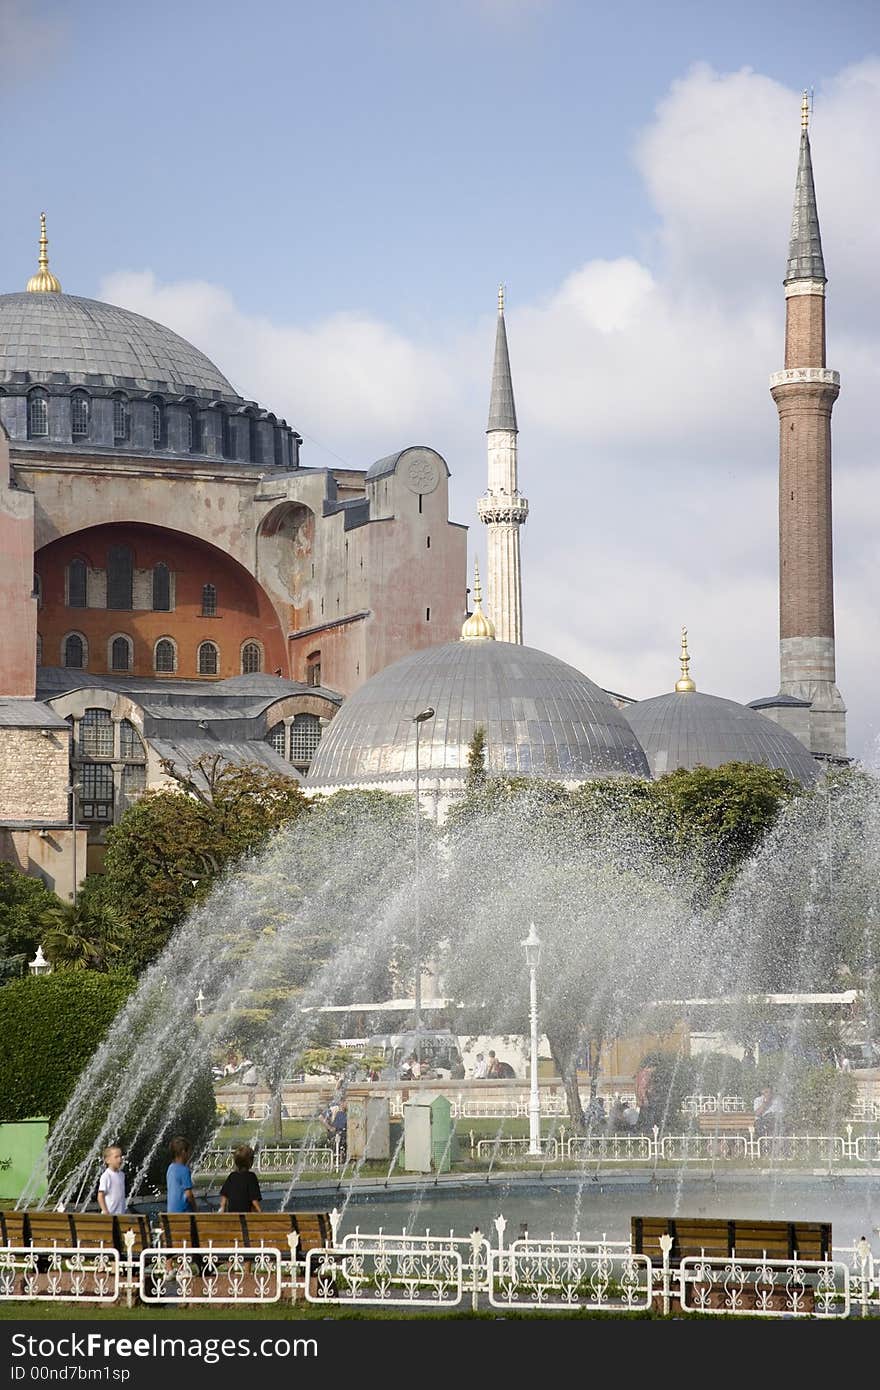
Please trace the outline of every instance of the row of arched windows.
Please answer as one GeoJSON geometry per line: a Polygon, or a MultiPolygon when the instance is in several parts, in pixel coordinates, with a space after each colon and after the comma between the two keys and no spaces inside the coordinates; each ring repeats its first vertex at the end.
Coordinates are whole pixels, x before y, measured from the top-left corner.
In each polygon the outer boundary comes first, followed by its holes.
{"type": "MultiPolygon", "coordinates": [[[[134,640],[126,634],[119,634],[110,639],[108,646],[108,666],[111,671],[123,673],[132,671],[134,666],[134,640]]],[[[87,668],[89,657],[87,638],[82,633],[72,632],[65,636],[62,643],[62,665],[69,669],[81,670],[87,668]]],[[[153,649],[153,670],[159,674],[172,674],[178,671],[178,649],[176,641],[169,636],[157,640],[153,649]]],[[[197,648],[196,667],[198,675],[217,676],[220,668],[220,648],[214,641],[202,641],[197,648]]],[[[259,673],[263,668],[263,650],[260,643],[252,639],[242,644],[240,652],[241,674],[259,673]]],[[[37,644],[37,662],[42,665],[42,638],[38,633],[37,644]]]]}
{"type": "MultiPolygon", "coordinates": [[[[108,550],[106,575],[107,579],[106,604],[107,609],[131,610],[133,606],[134,565],[132,552],[128,546],[114,546],[108,550]]],[[[67,606],[71,608],[85,608],[89,606],[88,580],[89,566],[83,558],[76,557],[67,565],[67,606]]],[[[152,568],[152,610],[169,612],[172,606],[171,571],[165,563],[160,561],[152,568]]],[[[217,615],[217,590],[214,584],[208,583],[202,586],[201,615],[213,617],[217,615]]],[[[35,576],[35,585],[38,593],[40,586],[39,577],[35,576]]]]}
{"type": "MultiPolygon", "coordinates": [[[[92,399],[86,390],[74,390],[69,397],[70,435],[77,442],[90,438],[92,419],[92,399]]],[[[39,386],[29,393],[27,407],[27,432],[30,439],[49,438],[49,394],[39,386]]],[[[184,403],[187,413],[183,447],[192,453],[202,453],[204,448],[204,432],[198,404],[192,400],[184,403]]],[[[113,443],[127,444],[131,438],[131,419],[129,398],[122,392],[113,395],[113,443]]],[[[166,404],[160,397],[150,398],[152,417],[152,447],[158,451],[168,446],[166,404]]],[[[221,450],[224,458],[238,457],[236,430],[229,412],[221,407],[221,450]]],[[[248,420],[247,457],[252,461],[266,461],[261,454],[258,419],[248,412],[242,417],[248,420]]],[[[284,460],[281,434],[276,430],[274,434],[274,463],[281,464],[284,460]]]]}

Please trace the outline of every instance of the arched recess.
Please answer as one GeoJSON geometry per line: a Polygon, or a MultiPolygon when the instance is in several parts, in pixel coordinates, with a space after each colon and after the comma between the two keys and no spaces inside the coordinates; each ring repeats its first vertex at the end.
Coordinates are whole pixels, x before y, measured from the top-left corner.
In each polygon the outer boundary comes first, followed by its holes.
{"type": "Polygon", "coordinates": [[[265,583],[278,592],[288,595],[295,606],[300,607],[304,600],[303,591],[311,578],[312,557],[315,537],[315,513],[302,503],[285,502],[270,510],[262,520],[258,530],[258,571],[265,583]]]}
{"type": "Polygon", "coordinates": [[[54,541],[38,550],[36,559],[43,581],[43,602],[39,618],[45,657],[57,661],[63,636],[75,628],[85,638],[85,663],[90,653],[98,665],[83,668],[103,672],[107,669],[108,642],[123,632],[133,643],[131,675],[153,676],[156,641],[167,636],[175,641],[178,657],[175,675],[190,678],[198,676],[197,651],[204,641],[216,642],[220,650],[219,678],[240,676],[242,647],[249,641],[257,641],[263,653],[262,670],[288,670],[287,632],[267,591],[241,563],[204,539],[167,528],[135,522],[123,522],[84,529],[54,541]],[[119,610],[101,604],[101,593],[106,592],[105,557],[126,548],[132,556],[132,602],[122,623],[119,610]],[[94,557],[89,575],[89,607],[76,609],[76,619],[66,605],[69,564],[84,554],[94,557]],[[171,572],[171,609],[154,608],[154,573],[161,563],[171,572]],[[204,586],[214,585],[218,598],[216,618],[203,614],[204,586]],[[98,601],[92,603],[92,579],[98,601]]]}

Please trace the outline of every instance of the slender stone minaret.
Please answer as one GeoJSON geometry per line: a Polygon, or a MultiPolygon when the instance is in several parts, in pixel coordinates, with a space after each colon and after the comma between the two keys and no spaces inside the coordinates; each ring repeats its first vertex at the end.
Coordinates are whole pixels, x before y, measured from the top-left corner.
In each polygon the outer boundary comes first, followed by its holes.
{"type": "Polygon", "coordinates": [[[487,431],[488,451],[488,486],[486,495],[478,500],[478,514],[487,527],[487,602],[498,640],[522,644],[522,593],[519,532],[528,515],[528,502],[517,490],[517,425],[504,315],[504,288],[500,285],[498,295],[498,314],[494,363],[487,431]]]}
{"type": "MultiPolygon", "coordinates": [[[[826,368],[825,343],[825,274],[814,186],[809,135],[809,100],[804,92],[801,137],[787,273],[785,278],[786,312],[785,369],[771,376],[770,390],[779,412],[780,440],[779,507],[780,576],[780,694],[810,701],[810,747],[814,754],[835,759],[846,757],[845,706],[836,685],[833,596],[831,441],[831,412],[839,391],[839,374],[826,368]]],[[[777,721],[786,725],[785,708],[779,707],[777,721]]]]}

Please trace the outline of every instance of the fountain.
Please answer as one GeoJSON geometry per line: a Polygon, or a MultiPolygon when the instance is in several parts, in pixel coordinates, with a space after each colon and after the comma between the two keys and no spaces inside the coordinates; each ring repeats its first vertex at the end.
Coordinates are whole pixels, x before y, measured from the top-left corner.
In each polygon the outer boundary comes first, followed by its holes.
{"type": "MultiPolygon", "coordinates": [[[[782,1147],[740,1135],[736,1142],[704,1135],[680,1110],[683,1095],[705,1093],[708,1062],[671,1054],[655,1063],[664,1085],[641,1132],[612,1135],[582,1126],[576,1069],[587,1045],[635,1034],[660,1036],[693,1007],[708,1012],[717,1029],[767,1051],[767,993],[812,994],[840,987],[843,958],[872,994],[880,917],[880,783],[867,771],[829,777],[816,791],[794,799],[721,901],[706,892],[705,860],[696,850],[670,849],[634,800],[570,797],[543,783],[473,814],[453,815],[444,830],[424,824],[421,851],[422,936],[448,995],[461,1002],[460,1031],[526,1032],[529,980],[521,943],[532,920],[543,942],[538,991],[541,1024],[567,1088],[567,1113],[545,1122],[541,1153],[530,1169],[524,1139],[514,1168],[502,1161],[503,1117],[487,1164],[409,1180],[392,1164],[378,1177],[357,1158],[318,1184],[302,1182],[316,1128],[306,1133],[276,1197],[288,1209],[339,1207],[362,1226],[401,1225],[410,1233],[437,1223],[485,1226],[498,1209],[540,1235],[590,1228],[620,1236],[625,1212],[719,1212],[827,1215],[853,1240],[878,1220],[871,1189],[853,1176],[860,1159],[850,1114],[833,1114],[812,1138],[825,1142],[820,1173],[811,1169],[810,1135],[804,1137],[808,1168],[796,1168],[782,1147]]],[[[262,1047],[256,1061],[277,1089],[321,1024],[318,1006],[405,990],[414,969],[411,805],[376,794],[346,794],[325,801],[216,885],[145,975],[84,1072],[48,1143],[49,1204],[82,1209],[91,1197],[104,1144],[117,1140],[142,1155],[128,1182],[130,1195],[148,1199],[147,1170],[204,1060],[241,1027],[262,1047]],[[198,989],[205,1007],[198,1017],[192,1003],[198,989]]],[[[791,1011],[776,1081],[788,1090],[798,1049],[815,1032],[805,1003],[791,1011]]],[[[877,1142],[865,1151],[864,1176],[878,1159],[877,1142]]],[[[253,1140],[263,1139],[267,1121],[255,1122],[253,1140]]]]}

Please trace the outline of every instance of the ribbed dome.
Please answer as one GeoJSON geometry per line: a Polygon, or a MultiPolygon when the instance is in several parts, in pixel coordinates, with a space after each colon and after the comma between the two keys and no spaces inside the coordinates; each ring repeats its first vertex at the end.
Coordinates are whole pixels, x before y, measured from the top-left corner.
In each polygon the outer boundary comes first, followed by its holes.
{"type": "Polygon", "coordinates": [[[543,652],[516,644],[486,640],[451,643],[414,653],[386,668],[353,694],[324,734],[310,771],[308,785],[315,787],[371,785],[413,780],[415,763],[415,726],[413,716],[430,706],[436,714],[420,726],[420,770],[428,780],[462,786],[466,775],[468,747],[479,724],[486,728],[486,767],[489,772],[552,777],[575,781],[617,774],[648,776],[646,758],[626,719],[599,687],[571,666],[543,652]]]}
{"type": "Polygon", "coordinates": [[[715,767],[734,761],[763,765],[780,769],[804,784],[812,784],[819,776],[819,766],[804,745],[792,734],[769,719],[742,705],[724,698],[694,691],[685,693],[668,693],[628,706],[625,713],[647,756],[654,777],[680,768],[715,767]]]}
{"type": "Polygon", "coordinates": [[[237,398],[239,394],[206,356],[170,329],[133,312],[100,302],[61,293],[24,292],[0,296],[0,381],[18,379],[13,374],[25,372],[34,383],[49,383],[58,379],[55,374],[66,374],[71,383],[127,387],[137,389],[237,398]]]}

